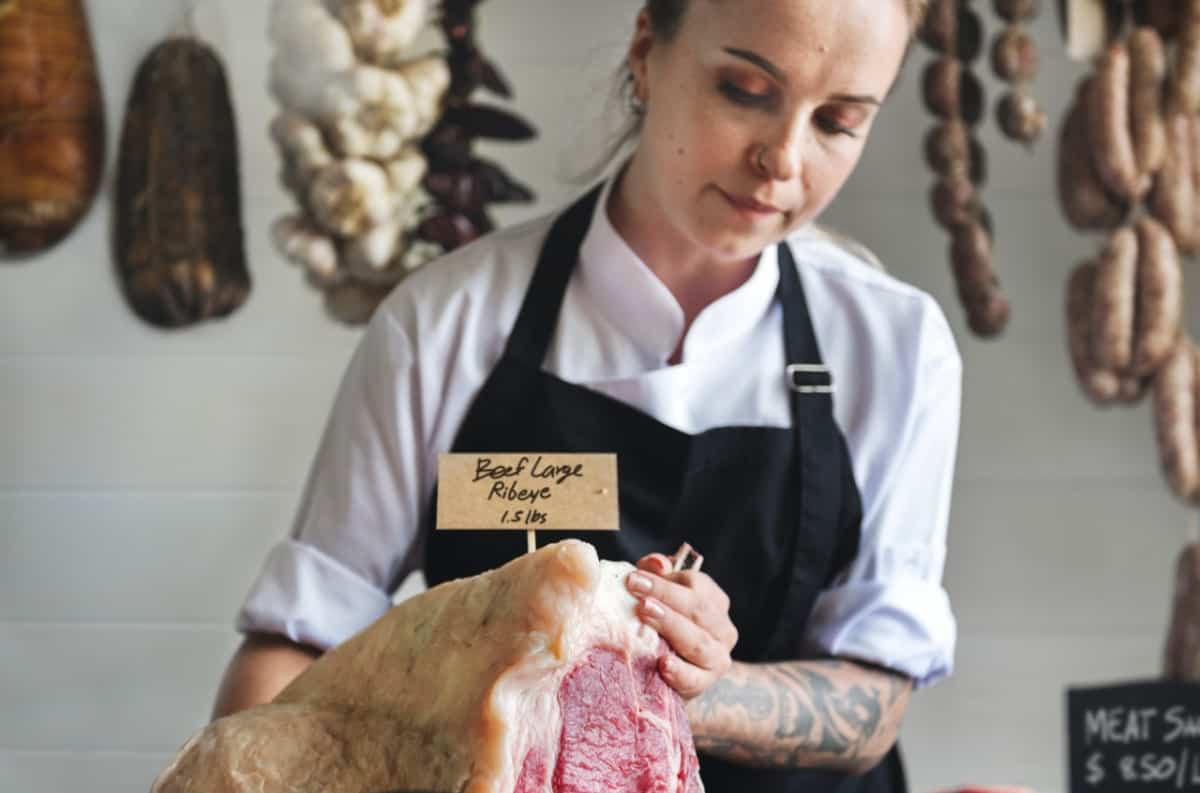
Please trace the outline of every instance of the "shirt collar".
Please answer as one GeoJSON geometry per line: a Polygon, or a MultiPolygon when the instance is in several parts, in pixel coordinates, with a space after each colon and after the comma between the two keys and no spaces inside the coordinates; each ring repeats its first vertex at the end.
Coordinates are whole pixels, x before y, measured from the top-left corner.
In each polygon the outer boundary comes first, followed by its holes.
{"type": "MultiPolygon", "coordinates": [[[[580,251],[579,278],[590,300],[614,327],[622,329],[639,348],[659,365],[664,365],[673,352],[683,330],[684,312],[667,288],[629,246],[613,226],[606,206],[619,170],[604,183],[580,251]]],[[[752,275],[744,284],[706,307],[695,319],[685,342],[684,361],[703,356],[708,352],[737,342],[750,333],[772,305],[778,284],[777,249],[773,244],[763,251],[752,275]]]]}

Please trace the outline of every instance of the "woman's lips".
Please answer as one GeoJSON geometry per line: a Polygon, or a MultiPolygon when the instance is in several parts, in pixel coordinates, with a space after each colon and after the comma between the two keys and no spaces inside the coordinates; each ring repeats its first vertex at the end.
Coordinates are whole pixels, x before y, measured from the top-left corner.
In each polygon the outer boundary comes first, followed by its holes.
{"type": "Polygon", "coordinates": [[[718,188],[722,195],[731,206],[752,217],[765,217],[777,214],[781,211],[771,205],[760,202],[751,197],[732,195],[718,188]]]}

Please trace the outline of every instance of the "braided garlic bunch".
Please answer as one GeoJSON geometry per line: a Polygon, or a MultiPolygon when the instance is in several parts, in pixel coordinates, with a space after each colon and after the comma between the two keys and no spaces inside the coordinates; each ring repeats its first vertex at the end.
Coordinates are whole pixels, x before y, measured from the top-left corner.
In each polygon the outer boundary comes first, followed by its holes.
{"type": "Polygon", "coordinates": [[[437,122],[452,75],[444,57],[433,55],[410,57],[406,54],[427,23],[431,0],[272,0],[269,33],[275,52],[271,65],[270,91],[282,107],[269,130],[283,157],[282,182],[298,202],[301,212],[277,219],[271,232],[282,254],[305,269],[311,284],[324,290],[332,312],[348,322],[362,322],[386,292],[408,273],[442,253],[442,247],[417,239],[414,231],[430,198],[421,186],[428,166],[419,141],[437,122]]]}

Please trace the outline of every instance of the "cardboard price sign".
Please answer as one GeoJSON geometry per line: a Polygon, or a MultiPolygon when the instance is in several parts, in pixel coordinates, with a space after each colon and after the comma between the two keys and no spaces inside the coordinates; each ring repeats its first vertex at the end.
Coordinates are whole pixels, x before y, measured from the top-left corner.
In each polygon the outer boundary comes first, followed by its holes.
{"type": "Polygon", "coordinates": [[[616,454],[535,453],[501,454],[483,453],[440,454],[437,508],[437,530],[619,530],[616,454]]]}
{"type": "Polygon", "coordinates": [[[1173,793],[1186,790],[1200,790],[1200,684],[1161,680],[1068,690],[1067,703],[1070,786],[1071,793],[1173,793]]]}

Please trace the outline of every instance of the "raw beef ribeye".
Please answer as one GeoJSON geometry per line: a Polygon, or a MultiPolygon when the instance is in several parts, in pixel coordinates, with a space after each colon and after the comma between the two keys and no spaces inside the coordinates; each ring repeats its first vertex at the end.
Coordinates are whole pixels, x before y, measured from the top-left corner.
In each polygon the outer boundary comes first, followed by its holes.
{"type": "Polygon", "coordinates": [[[657,674],[657,660],[668,648],[653,630],[641,627],[623,582],[631,565],[599,560],[591,545],[571,540],[553,544],[479,576],[448,582],[396,606],[368,628],[322,656],[271,703],[217,720],[193,736],[156,780],[152,793],[281,793],[294,791],[508,793],[703,793],[684,704],[657,674]]]}

